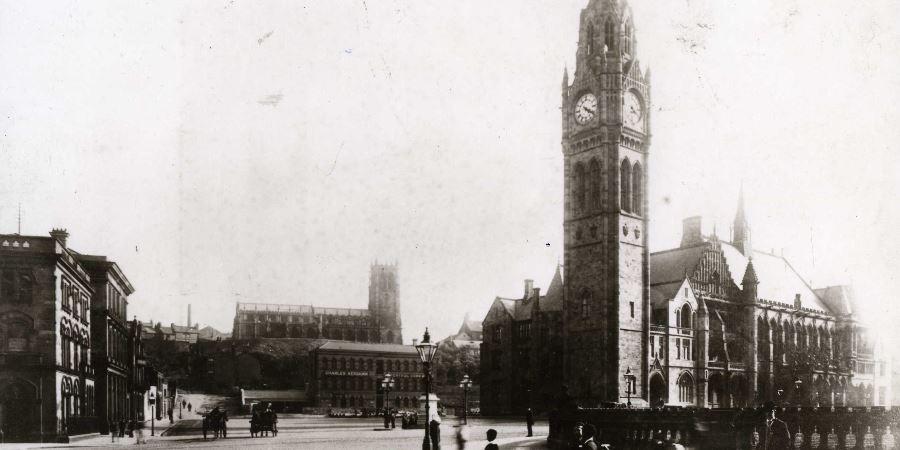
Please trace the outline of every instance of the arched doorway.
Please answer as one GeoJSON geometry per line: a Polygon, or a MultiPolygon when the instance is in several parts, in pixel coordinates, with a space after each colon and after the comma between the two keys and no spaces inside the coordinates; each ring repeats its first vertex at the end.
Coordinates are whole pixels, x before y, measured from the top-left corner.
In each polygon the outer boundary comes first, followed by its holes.
{"type": "Polygon", "coordinates": [[[724,379],[721,373],[715,373],[710,375],[708,381],[708,404],[710,408],[714,408],[727,407],[725,395],[724,379]]]}
{"type": "Polygon", "coordinates": [[[649,386],[649,401],[651,407],[660,407],[664,405],[668,402],[668,391],[666,382],[659,373],[655,373],[650,377],[649,386]]]}
{"type": "Polygon", "coordinates": [[[742,375],[736,375],[731,378],[731,396],[732,402],[731,407],[740,408],[749,406],[749,388],[747,379],[742,375]]]}
{"type": "Polygon", "coordinates": [[[0,427],[3,431],[5,441],[21,441],[27,439],[29,432],[34,431],[33,417],[34,413],[33,409],[37,403],[34,386],[22,380],[14,379],[0,382],[0,427]]]}

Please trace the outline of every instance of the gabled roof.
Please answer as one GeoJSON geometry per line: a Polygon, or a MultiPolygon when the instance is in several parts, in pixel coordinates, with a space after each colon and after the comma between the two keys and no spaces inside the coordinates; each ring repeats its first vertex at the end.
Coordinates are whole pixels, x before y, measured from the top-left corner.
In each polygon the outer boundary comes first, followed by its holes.
{"type": "MultiPolygon", "coordinates": [[[[752,251],[753,271],[751,275],[758,279],[758,295],[760,299],[777,302],[792,306],[796,295],[800,293],[801,307],[833,313],[838,311],[825,304],[819,296],[796,271],[785,258],[760,251],[752,251]]],[[[657,252],[650,255],[650,278],[651,298],[663,297],[670,298],[670,290],[677,289],[686,276],[691,276],[710,243],[705,242],[693,246],[657,252]]],[[[744,255],[731,243],[719,241],[733,283],[738,287],[742,286],[743,278],[746,273],[750,259],[744,255]]]]}
{"type": "Polygon", "coordinates": [[[196,328],[171,324],[171,328],[173,332],[198,334],[199,332],[196,328]]]}
{"type": "Polygon", "coordinates": [[[649,282],[651,286],[680,282],[687,276],[691,275],[702,256],[706,248],[706,242],[692,247],[680,248],[653,253],[650,256],[650,269],[649,282]]]}
{"type": "Polygon", "coordinates": [[[650,287],[650,293],[651,305],[656,306],[662,306],[666,302],[674,298],[678,293],[679,288],[683,284],[684,280],[669,283],[656,285],[650,287]]]}
{"type": "MultiPolygon", "coordinates": [[[[801,307],[830,312],[835,312],[826,306],[815,292],[787,261],[785,258],[756,250],[752,252],[754,270],[759,281],[758,290],[758,298],[793,305],[795,296],[800,293],[801,307]]],[[[721,246],[734,282],[740,286],[743,276],[746,270],[750,260],[731,244],[723,242],[721,246]]]]}
{"type": "Polygon", "coordinates": [[[822,300],[834,313],[842,315],[849,315],[854,313],[854,297],[852,289],[848,286],[842,285],[837,286],[831,286],[814,290],[822,300]]]}
{"type": "Polygon", "coordinates": [[[474,320],[468,319],[464,321],[464,325],[467,329],[467,331],[471,332],[475,332],[479,333],[482,332],[482,323],[474,320]]]}
{"type": "Polygon", "coordinates": [[[541,298],[540,303],[541,310],[546,311],[562,311],[564,296],[564,290],[563,279],[561,273],[561,266],[558,264],[553,277],[548,287],[546,295],[541,298]]]}

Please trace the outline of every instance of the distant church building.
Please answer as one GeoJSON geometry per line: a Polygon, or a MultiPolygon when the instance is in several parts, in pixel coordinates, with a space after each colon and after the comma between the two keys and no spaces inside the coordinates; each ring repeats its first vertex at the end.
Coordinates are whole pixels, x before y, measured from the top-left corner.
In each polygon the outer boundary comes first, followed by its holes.
{"type": "Polygon", "coordinates": [[[321,307],[305,305],[254,303],[237,303],[233,331],[233,339],[272,338],[300,338],[329,339],[361,342],[403,344],[396,264],[376,264],[370,267],[369,302],[367,309],[321,307]]]}
{"type": "MultiPolygon", "coordinates": [[[[700,217],[686,219],[680,247],[651,254],[648,250],[647,170],[650,144],[650,76],[637,61],[632,13],[625,0],[591,0],[582,15],[574,76],[564,75],[562,90],[562,149],[564,161],[564,274],[561,319],[556,326],[554,315],[525,312],[533,301],[548,310],[545,298],[527,292],[522,300],[496,299],[483,324],[481,407],[486,414],[519,413],[527,406],[547,406],[534,396],[536,390],[563,384],[581,407],[629,401],[636,406],[671,404],[737,408],[770,400],[795,405],[888,405],[891,395],[889,358],[859,323],[851,290],[845,286],[812,288],[783,257],[755,250],[741,192],[730,243],[714,235],[702,236],[700,217]],[[546,344],[534,345],[535,329],[563,335],[562,374],[522,369],[556,365],[557,352],[546,352],[546,344]]],[[[555,276],[547,297],[559,282],[555,276]]]]}

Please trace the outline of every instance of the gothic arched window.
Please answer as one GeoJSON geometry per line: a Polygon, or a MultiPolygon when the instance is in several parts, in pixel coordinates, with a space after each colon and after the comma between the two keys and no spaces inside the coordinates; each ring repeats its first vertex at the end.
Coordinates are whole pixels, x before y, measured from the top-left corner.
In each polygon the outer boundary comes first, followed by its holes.
{"type": "Polygon", "coordinates": [[[693,379],[687,372],[681,375],[678,381],[679,402],[688,403],[693,403],[693,379]]]}
{"type": "Polygon", "coordinates": [[[586,40],[587,38],[586,46],[587,54],[591,56],[594,52],[594,28],[592,24],[588,24],[587,33],[586,40]]]}
{"type": "Polygon", "coordinates": [[[632,173],[632,191],[633,193],[632,208],[635,214],[642,215],[643,209],[643,200],[642,189],[643,191],[642,172],[641,166],[639,163],[635,163],[632,173]]]}
{"type": "Polygon", "coordinates": [[[582,317],[586,318],[590,316],[591,292],[585,288],[581,293],[580,298],[580,308],[582,317]]]}
{"type": "Polygon", "coordinates": [[[632,212],[631,199],[631,169],[629,161],[626,159],[622,161],[620,172],[620,183],[621,203],[620,208],[626,212],[632,212]]]}
{"type": "Polygon", "coordinates": [[[613,50],[615,46],[615,26],[610,18],[604,23],[604,44],[607,50],[613,50]]]}
{"type": "Polygon", "coordinates": [[[677,326],[684,329],[690,329],[692,326],[691,320],[692,316],[692,312],[690,307],[688,304],[684,304],[680,311],[680,321],[677,326]]]}
{"type": "Polygon", "coordinates": [[[632,44],[633,36],[633,29],[632,25],[627,21],[624,25],[624,34],[623,49],[625,53],[632,54],[633,52],[632,44]]]}
{"type": "Polygon", "coordinates": [[[590,193],[591,201],[591,205],[594,210],[599,210],[601,206],[601,176],[600,165],[596,159],[592,159],[589,164],[590,193]]]}
{"type": "Polygon", "coordinates": [[[573,189],[575,208],[576,213],[582,213],[585,208],[585,198],[586,194],[585,189],[585,171],[584,166],[580,163],[576,163],[573,184],[574,184],[573,189]]]}

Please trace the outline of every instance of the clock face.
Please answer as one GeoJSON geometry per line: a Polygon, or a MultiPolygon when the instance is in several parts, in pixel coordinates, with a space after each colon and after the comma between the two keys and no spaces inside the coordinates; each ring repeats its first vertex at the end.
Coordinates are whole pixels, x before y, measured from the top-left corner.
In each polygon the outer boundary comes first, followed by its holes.
{"type": "Polygon", "coordinates": [[[624,121],[626,125],[635,128],[640,128],[643,121],[643,106],[639,97],[632,91],[628,91],[625,96],[624,105],[624,121]]]}
{"type": "Polygon", "coordinates": [[[579,98],[576,103],[574,112],[576,121],[579,124],[584,124],[592,120],[596,115],[598,107],[597,99],[592,93],[587,93],[579,98]]]}

